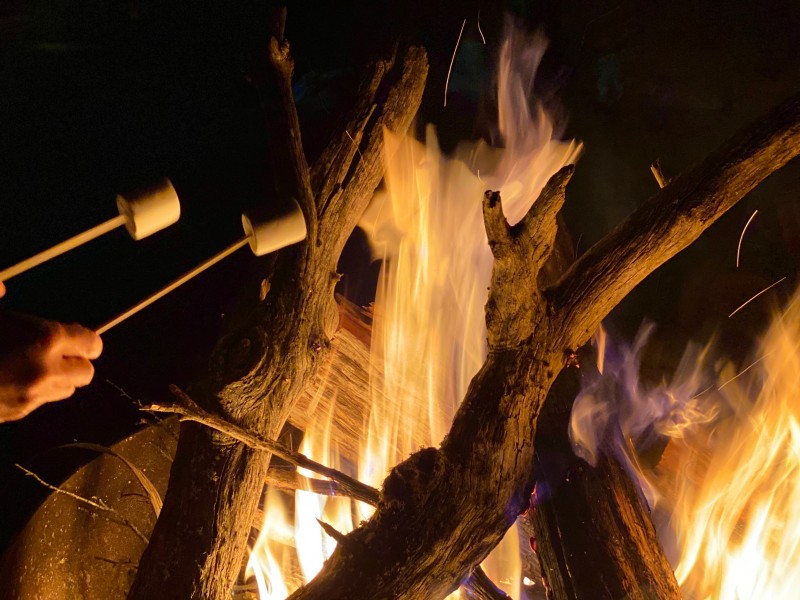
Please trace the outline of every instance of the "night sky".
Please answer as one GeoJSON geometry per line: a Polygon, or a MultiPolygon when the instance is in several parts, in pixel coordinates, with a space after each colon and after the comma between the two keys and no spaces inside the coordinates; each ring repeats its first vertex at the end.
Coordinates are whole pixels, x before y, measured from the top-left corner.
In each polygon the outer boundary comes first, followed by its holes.
{"type": "MultiPolygon", "coordinates": [[[[180,223],[146,240],[135,243],[122,229],[10,282],[1,308],[96,326],[240,237],[240,211],[270,200],[265,177],[265,136],[259,98],[242,76],[266,42],[268,3],[77,0],[0,2],[0,267],[4,267],[115,215],[115,195],[164,175],[173,179],[184,208],[180,223]]],[[[659,157],[667,177],[685,170],[734,132],[800,88],[800,12],[795,1],[654,0],[543,2],[517,0],[505,3],[383,2],[290,2],[287,31],[297,62],[295,90],[308,155],[312,161],[349,98],[359,62],[392,26],[405,31],[429,48],[431,68],[419,123],[436,123],[445,146],[486,133],[491,115],[492,69],[507,12],[533,29],[542,27],[552,42],[534,86],[549,107],[564,115],[565,136],[581,138],[586,146],[568,193],[563,217],[580,254],[657,189],[648,164],[659,157]],[[451,78],[447,109],[441,105],[451,55],[463,18],[468,20],[451,78]],[[478,13],[487,44],[483,45],[477,27],[478,13]]],[[[134,403],[117,389],[145,402],[165,398],[167,383],[185,384],[200,376],[219,330],[243,287],[262,264],[245,250],[104,337],[106,347],[93,385],[68,401],[42,409],[21,423],[0,426],[0,472],[3,476],[1,545],[21,523],[43,493],[12,468],[18,461],[56,482],[75,468],[75,452],[67,458],[55,446],[72,440],[112,443],[139,426],[134,403]]],[[[698,243],[648,279],[613,314],[608,326],[623,337],[632,337],[644,317],[659,323],[649,367],[656,374],[673,364],[688,340],[705,341],[714,333],[724,351],[741,360],[774,306],[794,291],[800,254],[800,165],[796,161],[762,185],[706,233],[698,243]],[[787,280],[732,321],[726,316],[746,299],[784,275],[787,280]],[[756,207],[760,212],[748,231],[740,270],[733,264],[740,230],[756,207]]],[[[343,256],[341,292],[363,305],[370,301],[375,274],[363,237],[357,234],[343,256]]]]}

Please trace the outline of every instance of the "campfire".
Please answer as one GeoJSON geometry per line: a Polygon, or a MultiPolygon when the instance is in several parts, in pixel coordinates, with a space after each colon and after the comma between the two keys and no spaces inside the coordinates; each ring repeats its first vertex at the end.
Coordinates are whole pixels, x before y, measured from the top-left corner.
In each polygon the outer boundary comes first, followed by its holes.
{"type": "MultiPolygon", "coordinates": [[[[729,358],[716,343],[686,349],[682,362],[659,383],[642,375],[642,363],[655,326],[645,326],[630,348],[603,328],[605,317],[646,277],[689,245],[760,182],[800,153],[800,99],[788,99],[682,174],[666,174],[654,163],[653,195],[605,237],[583,249],[565,230],[561,210],[584,146],[566,137],[563,115],[539,97],[534,78],[547,49],[545,37],[508,26],[497,55],[493,118],[483,137],[443,151],[434,126],[413,126],[430,67],[425,49],[394,37],[364,69],[350,109],[313,164],[307,160],[292,88],[294,60],[284,33],[286,10],[276,10],[268,48],[246,74],[266,111],[272,191],[287,202],[292,231],[264,264],[243,308],[218,340],[205,379],[187,390],[172,386],[173,401],[146,404],[146,414],[167,418],[157,426],[178,436],[168,483],[155,485],[124,456],[126,449],[82,446],[120,457],[146,491],[158,520],[145,529],[90,494],[50,484],[26,470],[58,495],[105,512],[135,533],[136,556],[126,591],[133,600],[163,598],[294,600],[379,598],[513,600],[590,598],[793,599],[800,588],[800,405],[800,292],[776,313],[745,362],[729,358]],[[356,226],[367,235],[372,259],[381,265],[373,303],[362,307],[335,293],[340,255],[356,226]]],[[[227,256],[262,234],[246,220],[246,236],[219,256],[227,256]]],[[[742,229],[735,258],[738,263],[753,216],[742,229]]],[[[759,296],[784,283],[783,278],[739,306],[731,318],[759,296]]],[[[22,580],[11,561],[5,576],[22,580]]],[[[195,277],[220,260],[191,271],[195,277]]]]}

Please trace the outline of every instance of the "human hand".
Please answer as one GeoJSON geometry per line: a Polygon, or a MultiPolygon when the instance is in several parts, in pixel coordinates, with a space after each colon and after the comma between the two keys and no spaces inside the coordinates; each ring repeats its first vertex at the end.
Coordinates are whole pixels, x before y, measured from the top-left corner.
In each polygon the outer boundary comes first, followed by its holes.
{"type": "MultiPolygon", "coordinates": [[[[94,369],[90,361],[97,358],[102,350],[102,341],[96,333],[77,324],[64,324],[12,313],[0,314],[0,422],[21,419],[43,404],[68,398],[74,393],[75,389],[90,384],[94,374],[94,369]]],[[[0,298],[5,294],[5,286],[0,282],[0,298]]]]}

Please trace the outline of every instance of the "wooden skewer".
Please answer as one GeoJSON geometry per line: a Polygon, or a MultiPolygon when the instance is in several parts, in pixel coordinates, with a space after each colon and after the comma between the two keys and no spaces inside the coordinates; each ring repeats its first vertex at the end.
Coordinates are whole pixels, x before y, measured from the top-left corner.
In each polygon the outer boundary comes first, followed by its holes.
{"type": "Polygon", "coordinates": [[[248,244],[248,238],[244,237],[183,275],[169,284],[132,307],[101,326],[95,331],[101,335],[158,300],[190,280],[219,262],[231,254],[248,244]]]}
{"type": "Polygon", "coordinates": [[[72,237],[14,265],[0,272],[0,281],[6,281],[58,256],[82,245],[126,224],[126,216],[119,215],[114,218],[72,237]]]}

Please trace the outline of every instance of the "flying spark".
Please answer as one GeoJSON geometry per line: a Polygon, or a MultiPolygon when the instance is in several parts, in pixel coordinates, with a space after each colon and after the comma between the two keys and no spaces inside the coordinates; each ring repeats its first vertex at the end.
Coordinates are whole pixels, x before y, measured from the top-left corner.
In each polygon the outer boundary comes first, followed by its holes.
{"type": "Polygon", "coordinates": [[[757,208],[747,222],[744,227],[741,233],[737,249],[736,260],[736,267],[738,268],[740,264],[740,255],[743,238],[748,227],[758,212],[757,208]]]}
{"type": "Polygon", "coordinates": [[[779,284],[788,277],[785,276],[780,279],[767,287],[752,297],[740,306],[729,315],[729,318],[733,316],[741,310],[751,302],[772,288],[779,284]]]}
{"type": "Polygon", "coordinates": [[[456,56],[460,42],[464,29],[466,22],[465,18],[462,23],[461,29],[455,46],[449,67],[446,80],[444,92],[444,102],[443,106],[446,107],[447,103],[447,92],[449,84],[449,81],[452,70],[456,56]]]}
{"type": "Polygon", "coordinates": [[[477,20],[477,25],[478,31],[481,37],[483,44],[486,45],[486,40],[481,28],[480,21],[480,10],[478,11],[477,20]]]}

